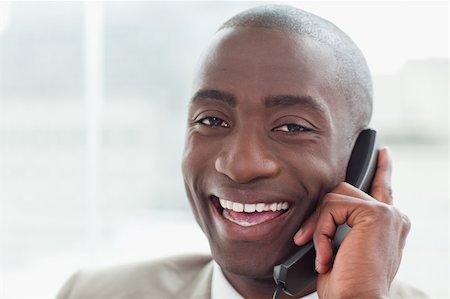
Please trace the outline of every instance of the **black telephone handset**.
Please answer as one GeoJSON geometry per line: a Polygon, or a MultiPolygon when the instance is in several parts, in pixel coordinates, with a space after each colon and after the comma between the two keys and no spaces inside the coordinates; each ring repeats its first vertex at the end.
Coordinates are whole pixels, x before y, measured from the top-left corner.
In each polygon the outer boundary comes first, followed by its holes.
{"type": "MultiPolygon", "coordinates": [[[[274,279],[277,284],[277,288],[273,298],[277,298],[282,290],[286,293],[292,296],[309,287],[316,281],[318,273],[315,270],[315,261],[316,255],[313,242],[311,241],[302,247],[294,254],[282,263],[274,267],[273,272],[274,279]]],[[[365,192],[369,192],[373,177],[375,172],[377,157],[377,144],[376,131],[371,129],[366,129],[361,132],[356,141],[347,167],[346,182],[365,192]]],[[[339,226],[333,241],[334,251],[336,252],[350,228],[347,224],[339,226]]]]}

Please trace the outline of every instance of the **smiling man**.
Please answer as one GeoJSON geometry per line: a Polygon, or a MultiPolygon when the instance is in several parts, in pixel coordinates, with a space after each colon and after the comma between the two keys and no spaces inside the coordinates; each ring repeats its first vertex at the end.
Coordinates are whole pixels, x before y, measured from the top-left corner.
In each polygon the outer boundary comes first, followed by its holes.
{"type": "Polygon", "coordinates": [[[375,175],[369,195],[343,182],[352,148],[359,133],[369,125],[372,108],[372,83],[365,59],[357,47],[343,32],[327,21],[298,9],[286,6],[262,6],[236,15],[219,29],[199,65],[191,99],[182,169],[188,198],[197,221],[209,240],[212,256],[185,256],[166,260],[99,271],[84,271],[74,276],[60,293],[61,298],[271,298],[276,286],[272,276],[273,268],[313,238],[317,254],[316,269],[319,274],[317,281],[297,294],[295,298],[423,298],[423,294],[406,286],[392,283],[400,263],[403,249],[410,225],[408,218],[393,207],[390,183],[391,163],[388,150],[379,150],[375,175]],[[334,257],[331,242],[337,226],[345,223],[352,228],[334,257]]]}
{"type": "MultiPolygon", "coordinates": [[[[369,71],[363,56],[351,40],[332,24],[315,16],[290,7],[271,6],[257,8],[235,16],[221,27],[202,61],[194,87],[195,93],[191,102],[183,169],[187,193],[198,222],[209,239],[212,255],[226,278],[237,291],[246,298],[269,298],[274,291],[275,285],[272,276],[273,267],[294,252],[313,235],[318,255],[316,269],[321,275],[317,287],[321,297],[335,298],[346,297],[365,298],[388,297],[391,282],[399,266],[401,253],[409,227],[408,219],[391,206],[390,175],[390,161],[386,150],[380,150],[377,170],[370,196],[344,183],[347,164],[356,137],[369,123],[372,107],[372,90],[369,71]],[[331,239],[337,224],[346,223],[354,227],[332,268],[331,239]],[[312,211],[318,208],[318,212],[307,221],[312,211]],[[303,224],[302,232],[293,238],[303,224]]],[[[313,286],[297,296],[303,296],[315,290],[317,286],[313,286]]]]}

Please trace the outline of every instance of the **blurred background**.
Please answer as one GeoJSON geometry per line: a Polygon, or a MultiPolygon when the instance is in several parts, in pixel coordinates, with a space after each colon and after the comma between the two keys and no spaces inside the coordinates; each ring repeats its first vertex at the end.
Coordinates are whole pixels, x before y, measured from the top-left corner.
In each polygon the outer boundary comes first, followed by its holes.
{"type": "MultiPolygon", "coordinates": [[[[18,2],[0,1],[0,298],[53,298],[62,284],[76,269],[145,260],[172,254],[208,251],[208,244],[190,213],[180,172],[187,102],[190,96],[190,84],[197,59],[218,27],[235,13],[264,2],[18,2]]],[[[382,143],[390,147],[394,157],[393,185],[396,205],[410,216],[413,224],[398,277],[424,290],[433,298],[448,298],[449,218],[448,194],[449,6],[448,2],[316,2],[277,2],[295,5],[332,21],[352,37],[365,54],[374,76],[375,106],[373,125],[379,131],[382,143]]]]}

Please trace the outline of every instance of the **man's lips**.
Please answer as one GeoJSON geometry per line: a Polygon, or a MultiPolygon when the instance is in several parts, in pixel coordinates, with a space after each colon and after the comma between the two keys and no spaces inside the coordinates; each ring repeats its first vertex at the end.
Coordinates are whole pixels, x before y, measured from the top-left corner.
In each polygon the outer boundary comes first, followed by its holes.
{"type": "Polygon", "coordinates": [[[213,203],[217,210],[226,219],[242,227],[249,227],[265,223],[280,216],[289,209],[289,203],[285,201],[265,203],[264,202],[254,203],[242,203],[228,200],[214,196],[212,196],[213,203]]]}

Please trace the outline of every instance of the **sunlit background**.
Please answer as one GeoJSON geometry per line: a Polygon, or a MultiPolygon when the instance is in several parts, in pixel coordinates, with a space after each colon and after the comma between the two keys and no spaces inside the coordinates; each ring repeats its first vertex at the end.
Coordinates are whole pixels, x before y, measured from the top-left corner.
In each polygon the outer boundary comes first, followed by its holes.
{"type": "MultiPolygon", "coordinates": [[[[77,269],[143,260],[174,254],[209,251],[207,242],[191,216],[180,174],[180,163],[183,144],[186,108],[193,71],[198,57],[217,28],[228,18],[240,11],[258,4],[254,2],[16,2],[0,1],[0,298],[53,298],[65,279],[77,269]]],[[[374,76],[375,90],[375,110],[373,124],[380,133],[382,143],[391,147],[394,158],[394,189],[396,205],[410,216],[413,224],[398,277],[424,290],[433,298],[448,298],[448,217],[448,176],[449,2],[417,2],[287,2],[331,20],[351,36],[365,53],[374,76]]]]}

